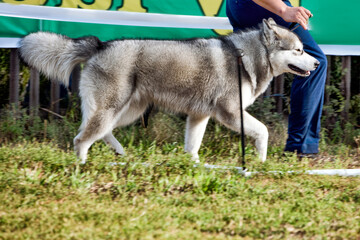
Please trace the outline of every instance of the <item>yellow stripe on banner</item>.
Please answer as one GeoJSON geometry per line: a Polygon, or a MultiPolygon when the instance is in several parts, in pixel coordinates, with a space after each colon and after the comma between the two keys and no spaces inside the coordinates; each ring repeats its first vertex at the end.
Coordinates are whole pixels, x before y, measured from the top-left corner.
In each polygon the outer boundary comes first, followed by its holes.
{"type": "Polygon", "coordinates": [[[123,5],[119,8],[116,10],[121,11],[139,12],[143,12],[143,13],[147,12],[147,8],[146,8],[142,5],[142,1],[140,0],[134,1],[136,0],[126,1],[124,0],[123,3],[123,5]]]}
{"type": "Polygon", "coordinates": [[[85,3],[81,0],[63,0],[61,5],[60,6],[60,7],[67,8],[80,8],[98,10],[107,10],[111,7],[112,3],[112,0],[108,0],[94,1],[92,3],[88,4],[85,3]]]}
{"type": "Polygon", "coordinates": [[[295,7],[301,6],[300,5],[300,0],[290,0],[291,4],[295,7]]]}
{"type": "Polygon", "coordinates": [[[206,17],[207,16],[217,16],[220,8],[223,3],[223,0],[198,0],[199,3],[202,10],[206,17]]]}
{"type": "Polygon", "coordinates": [[[15,4],[19,4],[36,5],[43,5],[45,4],[47,0],[19,0],[21,1],[17,0],[3,0],[2,2],[6,3],[15,4]]]}

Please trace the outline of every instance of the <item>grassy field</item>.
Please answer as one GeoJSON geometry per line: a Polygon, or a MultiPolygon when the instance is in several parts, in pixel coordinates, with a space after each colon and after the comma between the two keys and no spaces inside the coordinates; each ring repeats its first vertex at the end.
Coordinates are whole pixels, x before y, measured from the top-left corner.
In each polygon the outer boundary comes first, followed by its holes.
{"type": "MultiPolygon", "coordinates": [[[[287,133],[273,116],[269,116],[270,144],[267,163],[261,163],[257,158],[252,142],[247,139],[246,160],[248,171],[258,171],[263,173],[247,178],[232,170],[210,170],[200,166],[195,167],[189,155],[183,153],[183,140],[184,118],[161,114],[153,116],[148,130],[135,125],[114,132],[124,146],[127,153],[125,157],[115,156],[112,150],[101,142],[95,143],[89,151],[88,163],[80,166],[72,149],[72,139],[76,134],[79,122],[66,119],[48,121],[30,117],[24,111],[14,114],[9,111],[2,114],[0,124],[0,239],[204,239],[360,239],[360,177],[311,176],[302,174],[270,174],[265,172],[273,170],[278,171],[341,168],[360,168],[360,146],[330,145],[322,138],[321,155],[317,160],[304,159],[300,161],[294,154],[283,154],[283,146],[287,133]],[[120,162],[125,165],[113,165],[120,162]]],[[[227,166],[236,166],[239,156],[239,136],[210,120],[200,152],[201,162],[227,166]]]]}
{"type": "MultiPolygon", "coordinates": [[[[172,143],[155,144],[138,142],[136,146],[129,143],[126,157],[115,156],[111,150],[101,143],[96,143],[90,150],[88,163],[84,165],[76,165],[76,158],[71,149],[64,149],[51,142],[25,141],[17,143],[3,143],[0,149],[0,239],[213,239],[358,239],[360,235],[360,178],[352,178],[321,176],[309,176],[301,174],[283,175],[260,174],[247,179],[232,170],[210,170],[200,167],[194,167],[189,156],[183,153],[182,144],[172,143]],[[123,162],[127,165],[110,165],[115,162],[123,162]]],[[[282,151],[280,147],[271,147],[268,161],[264,164],[256,160],[252,146],[247,146],[247,161],[249,170],[263,171],[274,170],[300,170],[324,168],[353,168],[358,165],[356,151],[339,147],[335,155],[327,154],[317,161],[306,159],[300,161],[293,155],[281,156],[282,151]]],[[[236,165],[238,154],[235,150],[239,146],[222,153],[205,146],[201,154],[203,162],[227,165],[236,165]]]]}

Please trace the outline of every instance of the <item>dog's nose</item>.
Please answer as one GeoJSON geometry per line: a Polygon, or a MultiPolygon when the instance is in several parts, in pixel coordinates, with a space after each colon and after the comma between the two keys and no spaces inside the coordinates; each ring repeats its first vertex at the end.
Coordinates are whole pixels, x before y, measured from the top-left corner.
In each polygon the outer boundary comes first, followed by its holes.
{"type": "Polygon", "coordinates": [[[320,62],[318,61],[317,62],[316,61],[314,65],[315,69],[320,65],[320,62]]]}

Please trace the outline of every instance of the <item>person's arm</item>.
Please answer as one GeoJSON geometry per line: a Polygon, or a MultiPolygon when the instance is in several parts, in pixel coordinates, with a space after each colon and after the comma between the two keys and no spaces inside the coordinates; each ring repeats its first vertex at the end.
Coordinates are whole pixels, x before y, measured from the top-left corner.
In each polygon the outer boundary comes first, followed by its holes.
{"type": "Polygon", "coordinates": [[[307,25],[309,17],[313,16],[312,15],[310,11],[302,7],[290,7],[285,4],[282,0],[253,0],[255,3],[274,13],[282,18],[287,22],[296,22],[300,24],[304,29],[307,29],[307,25]]]}

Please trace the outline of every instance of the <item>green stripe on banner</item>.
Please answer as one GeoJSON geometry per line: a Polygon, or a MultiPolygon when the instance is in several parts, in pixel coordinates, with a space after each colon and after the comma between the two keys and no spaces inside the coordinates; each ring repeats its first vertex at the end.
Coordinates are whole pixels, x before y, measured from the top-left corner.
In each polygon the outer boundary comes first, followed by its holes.
{"type": "Polygon", "coordinates": [[[22,37],[26,35],[31,32],[34,32],[39,30],[40,22],[40,20],[34,20],[17,18],[7,17],[0,17],[0,37],[11,37],[15,38],[18,37],[22,37]]]}
{"type": "Polygon", "coordinates": [[[360,8],[360,0],[349,0],[345,1],[331,0],[324,1],[318,0],[301,0],[301,5],[308,9],[313,13],[314,17],[310,19],[311,30],[311,34],[319,44],[348,45],[360,45],[360,19],[358,15],[360,8]]]}
{"type": "Polygon", "coordinates": [[[146,38],[167,39],[171,38],[178,39],[200,37],[207,37],[216,36],[215,32],[210,29],[196,29],[174,28],[152,27],[122,26],[117,26],[102,24],[79,23],[42,20],[26,19],[6,17],[0,17],[0,22],[3,27],[0,30],[0,37],[22,37],[32,32],[40,31],[48,31],[62,34],[74,38],[93,35],[93,36],[97,36],[103,41],[104,41],[122,38],[146,38]]]}

